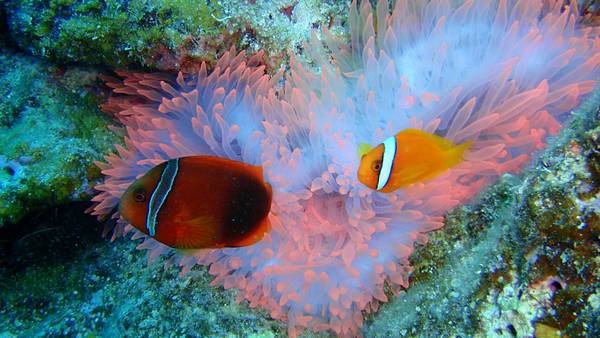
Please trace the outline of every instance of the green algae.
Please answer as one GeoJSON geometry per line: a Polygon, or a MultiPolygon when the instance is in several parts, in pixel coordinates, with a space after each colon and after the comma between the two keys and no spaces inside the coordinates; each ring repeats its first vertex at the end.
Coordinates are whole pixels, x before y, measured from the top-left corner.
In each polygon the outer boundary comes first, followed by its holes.
{"type": "Polygon", "coordinates": [[[69,201],[87,198],[91,182],[99,178],[99,173],[93,169],[93,160],[99,160],[119,140],[106,127],[112,121],[98,110],[98,98],[83,87],[95,82],[95,73],[78,69],[59,69],[40,63],[33,59],[10,53],[5,53],[0,56],[0,69],[11,69],[0,74],[1,89],[12,94],[0,96],[0,105],[3,109],[5,124],[0,126],[0,156],[19,167],[16,173],[5,164],[0,180],[0,225],[7,222],[16,223],[27,213],[69,201]],[[53,72],[58,74],[48,75],[53,72]]]}
{"type": "Polygon", "coordinates": [[[163,69],[185,69],[187,63],[201,60],[214,61],[223,51],[231,46],[254,52],[263,49],[271,56],[284,58],[287,50],[299,50],[313,28],[323,25],[328,26],[336,33],[345,19],[347,4],[334,1],[305,1],[299,2],[294,0],[258,1],[237,0],[233,1],[157,0],[130,1],[110,0],[105,1],[95,0],[9,0],[2,5],[7,13],[11,37],[19,47],[33,54],[58,64],[77,63],[115,67],[142,66],[163,69]]]}
{"type": "Polygon", "coordinates": [[[214,2],[183,0],[150,0],[130,2],[111,0],[106,1],[94,0],[27,0],[25,1],[7,1],[6,6],[13,39],[23,48],[34,54],[60,64],[72,62],[123,67],[132,64],[153,65],[151,55],[162,48],[174,50],[186,40],[188,36],[201,36],[205,38],[215,38],[222,28],[221,23],[214,18],[220,16],[220,6],[214,2]]]}
{"type": "Polygon", "coordinates": [[[6,127],[11,125],[18,117],[20,113],[27,106],[36,104],[37,98],[34,94],[34,92],[42,89],[38,87],[41,83],[34,81],[39,72],[34,66],[28,65],[23,65],[19,68],[18,61],[10,59],[4,58],[2,59],[3,66],[0,70],[0,95],[3,99],[0,103],[0,127],[6,127]],[[12,85],[15,83],[19,85],[12,85]]]}

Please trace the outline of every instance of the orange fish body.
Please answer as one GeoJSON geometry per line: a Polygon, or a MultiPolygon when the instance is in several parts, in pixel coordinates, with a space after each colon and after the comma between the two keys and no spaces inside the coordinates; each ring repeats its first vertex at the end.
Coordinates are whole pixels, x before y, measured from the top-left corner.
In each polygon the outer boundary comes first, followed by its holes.
{"type": "Polygon", "coordinates": [[[261,240],[269,228],[268,217],[271,205],[272,193],[271,186],[263,180],[262,168],[231,160],[212,156],[192,156],[169,160],[151,169],[143,176],[130,185],[121,198],[119,209],[121,216],[139,230],[166,245],[178,249],[187,250],[208,248],[235,247],[251,245],[261,240]]]}
{"type": "Polygon", "coordinates": [[[372,189],[383,192],[391,192],[417,182],[421,182],[435,177],[463,161],[463,153],[470,147],[471,141],[456,145],[442,137],[415,129],[407,129],[386,140],[373,149],[369,149],[363,145],[359,148],[361,159],[358,171],[358,180],[372,189]]]}

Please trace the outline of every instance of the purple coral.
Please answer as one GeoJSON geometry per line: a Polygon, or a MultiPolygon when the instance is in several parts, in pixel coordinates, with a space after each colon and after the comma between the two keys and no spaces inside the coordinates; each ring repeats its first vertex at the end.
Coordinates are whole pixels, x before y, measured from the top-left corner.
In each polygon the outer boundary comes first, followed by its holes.
{"type": "MultiPolygon", "coordinates": [[[[259,243],[251,247],[208,250],[193,256],[172,255],[169,262],[181,265],[184,272],[196,264],[211,265],[209,272],[217,277],[213,283],[240,289],[239,298],[268,309],[273,317],[287,320],[291,336],[300,328],[332,330],[341,335],[359,335],[363,311],[374,311],[388,299],[382,288],[386,282],[393,292],[408,286],[409,258],[415,241],[426,242],[426,232],[441,227],[445,211],[471,197],[503,173],[520,169],[533,151],[543,147],[547,136],[558,132],[562,115],[578,103],[581,96],[591,91],[600,72],[600,40],[597,28],[578,27],[579,10],[560,1],[467,1],[455,8],[446,0],[416,1],[399,0],[390,14],[387,1],[380,1],[374,11],[366,0],[359,9],[354,2],[349,15],[351,37],[349,46],[324,31],[324,42],[333,54],[333,63],[316,37],[310,43],[311,56],[322,66],[319,75],[294,62],[284,88],[277,92],[278,75],[270,79],[258,61],[260,55],[245,62],[243,54],[225,53],[209,76],[204,65],[199,73],[172,78],[164,75],[120,73],[124,80],[108,79],[116,94],[104,107],[126,126],[126,147],[117,147],[118,154],[107,156],[107,163],[99,164],[107,177],[96,199],[95,215],[109,215],[128,185],[151,167],[169,158],[197,154],[212,154],[263,166],[275,193],[271,215],[272,231],[259,243]],[[355,179],[358,162],[356,151],[359,141],[375,144],[401,130],[413,127],[436,133],[457,142],[475,141],[465,161],[440,177],[390,194],[381,194],[364,187],[355,179]]],[[[139,247],[150,250],[150,259],[172,250],[136,231],[134,238],[144,238],[139,247]]],[[[121,221],[115,235],[134,230],[121,221]]]]}

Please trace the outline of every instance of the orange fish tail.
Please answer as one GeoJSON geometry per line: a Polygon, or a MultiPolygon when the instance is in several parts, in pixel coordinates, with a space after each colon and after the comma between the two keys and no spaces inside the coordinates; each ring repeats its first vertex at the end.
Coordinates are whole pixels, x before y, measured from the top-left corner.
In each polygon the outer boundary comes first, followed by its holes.
{"type": "Polygon", "coordinates": [[[473,142],[473,141],[469,140],[454,147],[447,152],[447,156],[448,166],[452,167],[461,163],[464,159],[464,154],[471,146],[473,142]]]}

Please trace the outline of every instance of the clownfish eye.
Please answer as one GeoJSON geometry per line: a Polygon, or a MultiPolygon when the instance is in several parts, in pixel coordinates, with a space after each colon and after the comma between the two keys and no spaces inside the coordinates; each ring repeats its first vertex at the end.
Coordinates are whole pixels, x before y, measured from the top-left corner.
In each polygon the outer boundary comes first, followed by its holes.
{"type": "Polygon", "coordinates": [[[372,170],[377,172],[380,171],[381,167],[381,161],[377,160],[377,161],[372,162],[371,169],[372,167],[372,170]]]}
{"type": "Polygon", "coordinates": [[[144,190],[140,189],[141,190],[136,191],[134,195],[134,199],[136,202],[140,202],[140,203],[145,201],[146,199],[146,195],[144,190]]]}

